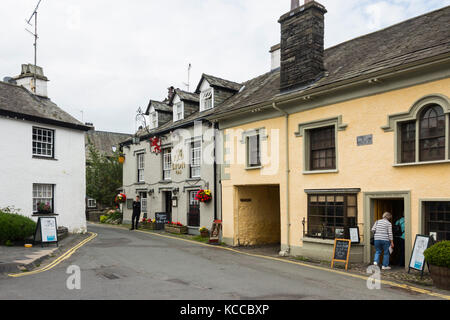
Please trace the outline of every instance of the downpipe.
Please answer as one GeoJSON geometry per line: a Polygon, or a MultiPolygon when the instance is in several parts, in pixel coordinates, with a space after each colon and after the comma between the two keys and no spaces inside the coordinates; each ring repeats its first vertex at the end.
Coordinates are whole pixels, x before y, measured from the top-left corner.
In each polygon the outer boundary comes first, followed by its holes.
{"type": "Polygon", "coordinates": [[[286,231],[287,237],[286,241],[287,247],[285,250],[280,251],[279,255],[285,257],[289,255],[291,250],[290,241],[290,226],[291,228],[290,219],[290,196],[289,198],[290,190],[290,183],[289,178],[290,174],[289,153],[289,114],[283,110],[278,107],[274,101],[272,107],[276,110],[285,115],[285,130],[286,140],[285,138],[286,144],[285,148],[286,170],[286,192],[285,197],[286,205],[287,233],[286,231]]]}

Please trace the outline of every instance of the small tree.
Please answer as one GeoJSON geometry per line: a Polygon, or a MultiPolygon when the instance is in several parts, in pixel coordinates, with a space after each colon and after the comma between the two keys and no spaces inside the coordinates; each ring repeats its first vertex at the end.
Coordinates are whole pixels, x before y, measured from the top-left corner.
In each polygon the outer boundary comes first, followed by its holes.
{"type": "Polygon", "coordinates": [[[119,155],[119,151],[114,152],[112,156],[109,156],[105,154],[101,154],[95,146],[88,139],[88,151],[90,156],[86,166],[86,175],[87,195],[95,199],[99,203],[106,206],[113,206],[114,202],[114,198],[117,193],[117,189],[122,186],[123,169],[123,165],[119,163],[118,159],[119,155]]]}

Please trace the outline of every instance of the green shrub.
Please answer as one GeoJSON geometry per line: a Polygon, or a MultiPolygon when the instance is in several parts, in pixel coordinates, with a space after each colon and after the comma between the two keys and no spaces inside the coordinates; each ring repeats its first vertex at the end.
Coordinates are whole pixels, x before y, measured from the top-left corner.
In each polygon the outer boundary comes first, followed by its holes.
{"type": "Polygon", "coordinates": [[[31,236],[33,236],[36,229],[36,223],[31,219],[21,215],[14,213],[6,212],[0,209],[0,243],[10,242],[17,241],[21,241],[25,240],[31,236]]]}
{"type": "Polygon", "coordinates": [[[107,220],[108,222],[112,222],[117,220],[121,220],[122,218],[122,213],[119,211],[113,211],[108,214],[108,218],[107,220]]]}
{"type": "Polygon", "coordinates": [[[100,222],[102,223],[106,223],[107,219],[108,221],[108,216],[103,215],[101,216],[100,217],[100,222]]]}
{"type": "Polygon", "coordinates": [[[432,246],[425,251],[424,254],[426,260],[429,264],[441,267],[445,267],[450,268],[450,241],[442,241],[432,246]]]}

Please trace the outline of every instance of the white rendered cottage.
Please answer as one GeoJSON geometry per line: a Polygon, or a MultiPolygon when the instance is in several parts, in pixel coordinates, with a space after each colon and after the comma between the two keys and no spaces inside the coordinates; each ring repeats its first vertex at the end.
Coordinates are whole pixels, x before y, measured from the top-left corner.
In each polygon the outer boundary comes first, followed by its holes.
{"type": "Polygon", "coordinates": [[[2,138],[0,144],[2,151],[0,155],[0,208],[13,207],[20,210],[20,214],[36,219],[44,213],[39,212],[38,203],[49,204],[49,214],[56,215],[58,226],[68,227],[69,232],[81,233],[86,231],[85,201],[86,182],[85,177],[85,132],[92,128],[80,122],[61,109],[47,97],[47,85],[48,79],[44,76],[42,68],[29,65],[22,65],[21,75],[15,78],[5,78],[4,82],[0,81],[0,134],[2,138]]]}

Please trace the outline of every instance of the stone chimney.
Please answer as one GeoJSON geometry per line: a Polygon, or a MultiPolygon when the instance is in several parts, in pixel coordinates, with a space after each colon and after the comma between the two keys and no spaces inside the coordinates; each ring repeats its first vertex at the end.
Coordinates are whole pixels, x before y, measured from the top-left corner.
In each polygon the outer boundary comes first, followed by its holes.
{"type": "Polygon", "coordinates": [[[43,68],[38,66],[35,67],[33,64],[22,64],[22,70],[20,75],[14,78],[17,84],[24,87],[35,95],[47,98],[48,97],[47,86],[48,78],[44,76],[43,68]]]}
{"type": "Polygon", "coordinates": [[[281,70],[280,91],[284,92],[300,88],[316,81],[325,72],[324,63],[324,16],[327,11],[324,6],[313,0],[306,0],[303,6],[296,6],[299,1],[292,0],[291,5],[293,9],[278,20],[281,25],[281,70]]]}
{"type": "Polygon", "coordinates": [[[175,88],[172,86],[168,88],[168,100],[170,101],[175,93],[175,88]]]}

